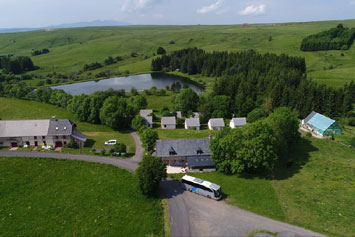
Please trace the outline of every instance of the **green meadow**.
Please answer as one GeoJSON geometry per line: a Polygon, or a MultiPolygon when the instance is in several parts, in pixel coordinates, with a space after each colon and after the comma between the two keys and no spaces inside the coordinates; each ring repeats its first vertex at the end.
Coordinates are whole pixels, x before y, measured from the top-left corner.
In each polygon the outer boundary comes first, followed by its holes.
{"type": "MultiPolygon", "coordinates": [[[[1,34],[0,41],[0,54],[30,55],[33,49],[50,48],[49,54],[32,57],[34,63],[41,68],[33,73],[44,75],[51,72],[70,74],[81,70],[85,64],[95,62],[102,62],[109,56],[121,56],[125,59],[116,64],[110,65],[91,72],[94,73],[107,69],[119,72],[132,74],[149,72],[151,60],[158,46],[162,46],[169,52],[179,49],[190,47],[198,47],[208,51],[234,51],[252,49],[262,53],[267,53],[286,54],[305,57],[307,65],[308,77],[318,82],[337,87],[341,86],[355,78],[355,70],[353,63],[355,56],[355,50],[353,46],[347,51],[335,51],[303,52],[299,50],[302,39],[307,36],[335,26],[341,22],[346,27],[355,27],[355,20],[346,20],[342,21],[334,21],[256,25],[245,27],[238,25],[214,26],[135,26],[113,27],[97,27],[47,30],[7,34],[1,34]],[[132,52],[137,53],[137,57],[131,57],[132,52]],[[169,44],[172,40],[175,44],[169,44]],[[272,40],[268,41],[271,35],[272,40]]],[[[84,73],[84,78],[90,79],[90,77],[84,73]]]]}
{"type": "Polygon", "coordinates": [[[75,161],[46,159],[40,158],[0,158],[0,236],[164,236],[163,211],[160,199],[150,199],[141,194],[136,176],[129,172],[112,166],[75,161]]]}

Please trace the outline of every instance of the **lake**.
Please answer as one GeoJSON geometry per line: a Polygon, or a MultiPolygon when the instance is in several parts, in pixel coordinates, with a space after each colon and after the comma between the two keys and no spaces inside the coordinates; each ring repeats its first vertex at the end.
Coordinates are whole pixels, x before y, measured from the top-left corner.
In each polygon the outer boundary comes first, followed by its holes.
{"type": "Polygon", "coordinates": [[[175,82],[179,82],[182,87],[186,85],[193,90],[198,93],[203,93],[203,88],[199,84],[193,81],[186,78],[168,74],[160,73],[154,73],[150,74],[144,74],[136,75],[125,77],[118,77],[96,81],[82,82],[50,87],[53,89],[61,89],[68,93],[72,95],[91,94],[97,91],[103,91],[107,90],[111,88],[115,90],[124,89],[128,93],[133,86],[139,91],[144,91],[145,89],[149,89],[154,86],[160,89],[165,89],[167,85],[170,87],[175,82]]]}

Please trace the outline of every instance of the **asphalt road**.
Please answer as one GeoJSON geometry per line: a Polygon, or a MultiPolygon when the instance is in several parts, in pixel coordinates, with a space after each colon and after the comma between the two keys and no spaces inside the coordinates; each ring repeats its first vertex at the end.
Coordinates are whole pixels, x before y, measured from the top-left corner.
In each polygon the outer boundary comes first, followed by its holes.
{"type": "Polygon", "coordinates": [[[166,180],[161,183],[161,189],[168,201],[171,225],[171,236],[246,236],[253,231],[258,230],[267,230],[273,232],[291,232],[300,236],[323,236],[323,235],[295,226],[270,219],[238,208],[227,204],[223,201],[217,201],[185,191],[181,187],[180,183],[172,180],[166,180]]]}

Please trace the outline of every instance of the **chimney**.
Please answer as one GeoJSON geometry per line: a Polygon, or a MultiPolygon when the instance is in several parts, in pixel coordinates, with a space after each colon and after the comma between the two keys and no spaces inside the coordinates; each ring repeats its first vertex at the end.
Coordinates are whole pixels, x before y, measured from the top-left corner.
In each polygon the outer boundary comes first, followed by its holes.
{"type": "Polygon", "coordinates": [[[51,119],[53,121],[57,121],[56,116],[52,116],[51,119]]]}

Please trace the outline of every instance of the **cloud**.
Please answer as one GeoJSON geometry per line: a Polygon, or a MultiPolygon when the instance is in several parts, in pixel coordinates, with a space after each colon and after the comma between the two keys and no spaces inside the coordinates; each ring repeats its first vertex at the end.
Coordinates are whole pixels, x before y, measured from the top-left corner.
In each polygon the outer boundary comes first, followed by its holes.
{"type": "Polygon", "coordinates": [[[212,5],[205,6],[201,8],[197,9],[197,13],[202,14],[204,14],[215,11],[223,4],[223,0],[217,0],[216,2],[211,4],[212,5]]]}
{"type": "Polygon", "coordinates": [[[122,3],[121,10],[124,12],[130,12],[142,9],[155,4],[160,1],[158,0],[123,0],[122,3]]]}
{"type": "Polygon", "coordinates": [[[248,6],[243,10],[241,12],[240,10],[239,14],[244,16],[253,15],[259,15],[265,13],[265,11],[266,5],[264,4],[256,5],[252,4],[248,6]]]}

